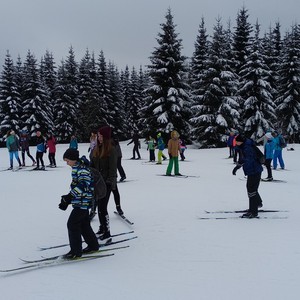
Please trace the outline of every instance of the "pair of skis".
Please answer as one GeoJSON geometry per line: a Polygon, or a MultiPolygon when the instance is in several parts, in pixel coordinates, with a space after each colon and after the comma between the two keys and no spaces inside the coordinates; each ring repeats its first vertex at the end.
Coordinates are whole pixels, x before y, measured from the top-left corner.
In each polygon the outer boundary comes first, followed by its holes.
{"type": "MultiPolygon", "coordinates": [[[[111,248],[103,249],[103,247],[109,247],[109,246],[121,243],[132,240],[137,238],[137,236],[131,237],[116,241],[112,241],[108,243],[100,244],[100,248],[99,250],[89,254],[84,254],[80,257],[73,259],[66,259],[63,255],[59,255],[48,257],[43,257],[40,259],[31,260],[21,259],[27,265],[23,266],[9,269],[4,269],[0,270],[1,273],[6,273],[25,270],[36,269],[53,266],[84,261],[91,260],[113,256],[115,253],[102,254],[102,252],[111,251],[115,250],[128,248],[130,246],[123,246],[111,248]]],[[[59,245],[39,248],[41,251],[45,250],[54,249],[70,245],[68,244],[63,244],[59,245]]],[[[113,235],[114,236],[121,236],[127,234],[134,233],[134,231],[128,231],[130,232],[125,232],[113,235]]]]}
{"type": "MultiPolygon", "coordinates": [[[[236,210],[228,211],[222,210],[224,211],[205,211],[206,214],[210,214],[210,216],[208,217],[199,217],[200,220],[209,220],[213,219],[216,220],[233,219],[237,219],[244,218],[241,216],[233,216],[223,215],[226,214],[236,214],[240,213],[243,214],[248,212],[248,210],[236,210]],[[221,214],[221,216],[214,216],[217,214],[221,214]]],[[[287,219],[287,216],[275,215],[268,216],[270,215],[260,215],[252,219],[287,219]]],[[[258,214],[263,213],[274,213],[287,212],[289,211],[283,210],[267,210],[262,209],[258,210],[258,214]]]]}

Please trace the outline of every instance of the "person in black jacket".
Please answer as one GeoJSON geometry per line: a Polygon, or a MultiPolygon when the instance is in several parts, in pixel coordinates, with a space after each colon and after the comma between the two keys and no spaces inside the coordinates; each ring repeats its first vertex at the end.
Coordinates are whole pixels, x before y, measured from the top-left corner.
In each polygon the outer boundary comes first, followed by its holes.
{"type": "Polygon", "coordinates": [[[259,161],[254,147],[256,143],[252,140],[247,138],[240,134],[236,138],[236,143],[238,148],[240,152],[239,161],[234,169],[231,174],[236,175],[237,170],[242,167],[245,175],[247,176],[247,182],[246,186],[249,200],[249,208],[248,212],[242,215],[242,218],[256,218],[258,215],[258,207],[262,207],[262,200],[258,192],[258,189],[260,182],[263,169],[259,161]]]}
{"type": "Polygon", "coordinates": [[[26,130],[22,130],[20,136],[20,142],[22,158],[22,166],[25,166],[25,153],[26,153],[28,157],[32,160],[32,165],[33,167],[36,163],[35,159],[34,159],[30,153],[29,146],[29,136],[27,131],[26,130]]]}
{"type": "Polygon", "coordinates": [[[45,167],[43,159],[43,155],[46,151],[46,142],[42,134],[41,135],[41,131],[37,131],[36,134],[36,159],[37,167],[33,169],[36,170],[45,170],[45,167]],[[40,162],[41,164],[41,169],[40,166],[40,162]]]}

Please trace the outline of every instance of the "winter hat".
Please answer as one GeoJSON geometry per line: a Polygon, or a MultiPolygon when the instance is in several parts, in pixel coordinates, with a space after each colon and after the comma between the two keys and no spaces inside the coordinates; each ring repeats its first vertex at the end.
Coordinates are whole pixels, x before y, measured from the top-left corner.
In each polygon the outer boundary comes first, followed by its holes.
{"type": "Polygon", "coordinates": [[[66,150],[63,156],[63,159],[67,159],[75,161],[79,160],[79,151],[75,149],[70,148],[66,150]]]}
{"type": "Polygon", "coordinates": [[[112,130],[110,126],[104,126],[99,129],[99,133],[103,136],[104,139],[110,139],[111,137],[112,130]]]}
{"type": "Polygon", "coordinates": [[[238,136],[237,134],[236,141],[237,142],[245,142],[246,138],[241,134],[239,134],[238,136]]]}

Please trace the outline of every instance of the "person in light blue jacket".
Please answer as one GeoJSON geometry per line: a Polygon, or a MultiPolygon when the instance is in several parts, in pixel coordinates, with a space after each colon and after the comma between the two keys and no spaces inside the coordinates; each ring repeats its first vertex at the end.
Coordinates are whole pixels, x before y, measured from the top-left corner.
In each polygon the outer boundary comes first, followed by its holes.
{"type": "Polygon", "coordinates": [[[272,181],[273,179],[272,174],[271,163],[273,159],[274,155],[274,146],[273,137],[271,133],[267,133],[265,136],[266,138],[266,142],[264,147],[265,163],[266,168],[268,173],[267,178],[263,179],[263,181],[272,181]]]}
{"type": "Polygon", "coordinates": [[[274,170],[278,169],[277,168],[277,164],[279,160],[279,164],[281,168],[281,169],[285,169],[285,166],[282,155],[282,147],[280,146],[280,142],[281,136],[277,131],[273,131],[275,132],[272,132],[274,147],[273,167],[274,170]]]}

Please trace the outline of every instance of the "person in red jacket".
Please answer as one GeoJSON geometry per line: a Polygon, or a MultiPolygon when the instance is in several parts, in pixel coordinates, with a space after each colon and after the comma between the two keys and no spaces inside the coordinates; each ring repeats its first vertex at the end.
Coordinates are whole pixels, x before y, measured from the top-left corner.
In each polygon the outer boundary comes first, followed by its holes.
{"type": "Polygon", "coordinates": [[[56,167],[55,152],[56,154],[56,140],[54,136],[50,133],[48,133],[47,136],[46,147],[48,150],[48,156],[50,164],[49,166],[52,167],[56,167]]]}

